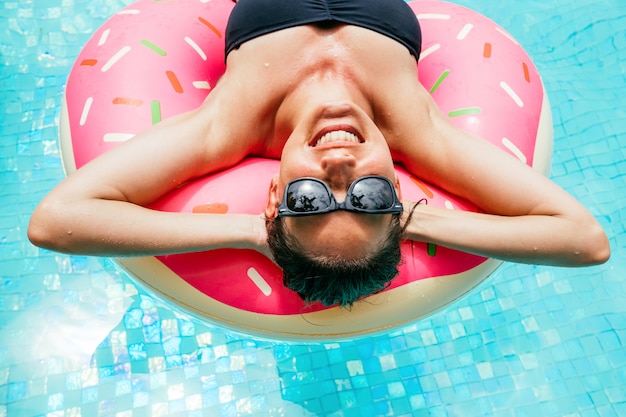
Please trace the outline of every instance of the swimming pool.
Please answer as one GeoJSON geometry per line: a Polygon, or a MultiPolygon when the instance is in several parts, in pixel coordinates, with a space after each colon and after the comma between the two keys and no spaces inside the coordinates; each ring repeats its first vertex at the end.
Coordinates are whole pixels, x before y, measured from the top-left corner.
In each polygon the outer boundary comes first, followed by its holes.
{"type": "Polygon", "coordinates": [[[145,292],[108,260],[61,255],[33,248],[24,235],[34,204],[63,177],[57,142],[57,118],[66,76],[81,46],[100,24],[129,0],[49,0],[45,2],[6,0],[0,4],[0,165],[2,210],[0,220],[0,417],[7,416],[387,416],[613,416],[626,415],[626,215],[626,4],[622,0],[530,1],[477,2],[457,1],[495,19],[522,43],[538,66],[551,99],[556,129],[552,178],[583,202],[607,229],[614,255],[606,265],[581,270],[507,264],[468,296],[427,319],[387,335],[340,343],[299,344],[262,341],[225,331],[197,319],[145,292]]]}

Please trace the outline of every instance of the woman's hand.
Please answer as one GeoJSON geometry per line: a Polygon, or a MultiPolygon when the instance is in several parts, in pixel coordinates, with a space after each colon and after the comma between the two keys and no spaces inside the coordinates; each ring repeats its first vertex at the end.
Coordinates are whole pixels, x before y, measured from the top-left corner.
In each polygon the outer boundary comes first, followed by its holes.
{"type": "Polygon", "coordinates": [[[251,248],[264,255],[271,260],[274,261],[273,257],[269,248],[267,241],[267,230],[265,224],[266,220],[264,214],[257,215],[250,215],[249,221],[250,225],[250,238],[251,248]]]}

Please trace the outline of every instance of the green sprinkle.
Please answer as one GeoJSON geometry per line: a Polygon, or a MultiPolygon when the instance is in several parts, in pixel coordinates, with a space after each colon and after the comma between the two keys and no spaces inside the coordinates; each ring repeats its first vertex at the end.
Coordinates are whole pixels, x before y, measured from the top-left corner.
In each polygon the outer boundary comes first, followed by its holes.
{"type": "Polygon", "coordinates": [[[139,42],[143,45],[147,47],[161,56],[166,56],[167,54],[165,51],[156,45],[147,40],[142,40],[139,42]]]}
{"type": "Polygon", "coordinates": [[[161,120],[161,109],[160,102],[154,99],[151,103],[152,125],[156,124],[160,122],[161,120]]]}
{"type": "Polygon", "coordinates": [[[440,85],[450,73],[450,70],[445,70],[437,80],[431,88],[429,92],[432,94],[435,92],[440,85]]]}
{"type": "Polygon", "coordinates": [[[429,256],[435,256],[436,254],[436,245],[431,243],[427,243],[427,252],[429,256]]]}
{"type": "Polygon", "coordinates": [[[449,116],[451,117],[455,117],[472,114],[477,114],[481,113],[481,108],[479,107],[467,107],[469,108],[465,108],[459,109],[449,112],[449,116]]]}

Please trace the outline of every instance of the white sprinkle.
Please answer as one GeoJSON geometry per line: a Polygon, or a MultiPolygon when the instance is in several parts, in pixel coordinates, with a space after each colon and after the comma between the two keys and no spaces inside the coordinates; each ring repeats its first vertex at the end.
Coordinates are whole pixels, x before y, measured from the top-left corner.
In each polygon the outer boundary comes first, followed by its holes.
{"type": "Polygon", "coordinates": [[[104,72],[108,71],[112,66],[131,50],[131,46],[125,46],[119,51],[102,67],[101,71],[104,72]]]}
{"type": "Polygon", "coordinates": [[[450,210],[454,210],[454,207],[452,202],[448,200],[445,200],[444,204],[445,208],[450,210]]]}
{"type": "Polygon", "coordinates": [[[140,10],[134,9],[130,9],[126,10],[123,10],[117,13],[119,15],[136,15],[140,13],[140,10]]]}
{"type": "Polygon", "coordinates": [[[467,23],[458,34],[457,36],[457,40],[462,40],[466,38],[466,37],[472,29],[473,29],[474,25],[470,23],[467,23]]]}
{"type": "Polygon", "coordinates": [[[207,58],[206,54],[202,50],[197,43],[196,43],[191,39],[192,38],[186,37],[183,39],[198,53],[201,58],[205,61],[207,60],[207,58]]]}
{"type": "Polygon", "coordinates": [[[106,29],[102,34],[99,40],[98,45],[99,46],[101,46],[105,44],[107,40],[110,33],[110,29],[106,29]]]}
{"type": "Polygon", "coordinates": [[[118,142],[124,142],[134,137],[134,134],[124,133],[108,133],[104,135],[103,140],[105,143],[118,142]]]}
{"type": "Polygon", "coordinates": [[[421,52],[419,59],[419,61],[423,61],[421,60],[423,59],[434,52],[435,52],[440,49],[441,45],[439,44],[434,44],[421,52]]]}
{"type": "Polygon", "coordinates": [[[450,15],[444,14],[426,13],[428,14],[418,14],[417,17],[418,20],[423,19],[428,19],[447,20],[451,18],[451,16],[450,15]]]}
{"type": "Polygon", "coordinates": [[[81,117],[79,122],[80,126],[83,126],[86,122],[89,112],[93,102],[93,97],[88,97],[86,101],[85,102],[82,112],[81,117]]]}
{"type": "Polygon", "coordinates": [[[502,139],[502,144],[521,161],[526,164],[527,163],[527,159],[526,157],[520,149],[511,141],[507,138],[505,137],[503,138],[502,139]]]}
{"type": "Polygon", "coordinates": [[[510,34],[499,27],[497,27],[496,25],[495,30],[503,35],[512,41],[514,44],[519,45],[515,38],[513,38],[510,34]]]}
{"type": "Polygon", "coordinates": [[[211,87],[208,81],[193,81],[192,84],[195,88],[200,89],[205,89],[210,90],[211,88],[211,87]]]}
{"type": "Polygon", "coordinates": [[[506,82],[502,81],[500,84],[501,88],[505,90],[505,91],[515,102],[519,107],[523,107],[524,105],[523,101],[521,99],[506,82]]]}
{"type": "Polygon", "coordinates": [[[250,267],[247,272],[248,277],[253,281],[265,296],[269,296],[271,294],[272,290],[268,283],[265,280],[258,272],[257,270],[252,267],[250,267]]]}

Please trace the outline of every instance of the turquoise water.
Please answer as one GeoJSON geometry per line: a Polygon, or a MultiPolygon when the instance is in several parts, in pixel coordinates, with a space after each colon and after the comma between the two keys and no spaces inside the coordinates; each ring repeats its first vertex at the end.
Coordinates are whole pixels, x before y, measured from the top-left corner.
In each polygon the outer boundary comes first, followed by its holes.
{"type": "Polygon", "coordinates": [[[130,2],[115,0],[5,0],[0,3],[0,202],[0,416],[359,416],[626,416],[626,178],[626,4],[621,0],[489,1],[459,1],[498,21],[524,45],[541,72],[552,103],[555,127],[555,147],[552,178],[585,204],[606,228],[614,256],[605,266],[571,269],[506,264],[470,295],[423,321],[383,336],[342,343],[298,344],[263,341],[228,332],[189,316],[177,307],[152,297],[106,259],[60,255],[32,247],[24,235],[32,208],[63,176],[56,137],[60,102],[67,74],[82,44],[105,19],[130,2]]]}

